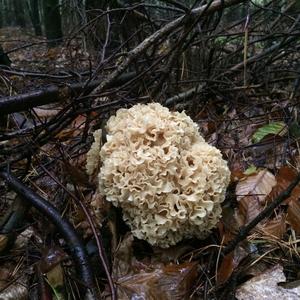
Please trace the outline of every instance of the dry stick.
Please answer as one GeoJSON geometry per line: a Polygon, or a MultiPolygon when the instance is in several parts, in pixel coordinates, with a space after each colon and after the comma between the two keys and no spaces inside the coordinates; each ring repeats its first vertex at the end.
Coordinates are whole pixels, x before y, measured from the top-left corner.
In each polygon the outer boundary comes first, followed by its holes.
{"type": "MultiPolygon", "coordinates": [[[[281,45],[282,47],[282,42],[280,42],[268,48],[263,52],[250,57],[246,61],[244,60],[234,66],[227,71],[223,73],[216,77],[219,78],[224,75],[229,74],[235,71],[237,71],[241,69],[245,66],[245,64],[248,66],[261,60],[280,48],[281,45]]],[[[204,85],[202,84],[198,84],[197,86],[190,89],[186,91],[171,97],[165,100],[164,104],[167,106],[170,106],[191,98],[195,95],[200,93],[202,90],[204,85]]],[[[297,36],[291,36],[284,41],[284,45],[288,44],[296,40],[297,40],[297,36]]]]}
{"type": "Polygon", "coordinates": [[[86,216],[89,224],[91,228],[96,241],[99,257],[105,272],[109,285],[111,293],[112,299],[113,300],[117,299],[114,285],[107,263],[107,259],[103,245],[100,233],[99,231],[98,235],[91,216],[89,212],[83,203],[60,182],[53,174],[51,174],[42,164],[41,167],[48,175],[50,177],[69,195],[70,195],[81,208],[86,216]]]}
{"type": "Polygon", "coordinates": [[[239,232],[234,239],[229,242],[227,246],[223,249],[222,254],[225,255],[229,254],[230,252],[234,250],[237,245],[246,238],[252,229],[254,229],[257,224],[270,215],[277,206],[278,206],[285,200],[290,196],[294,188],[299,184],[300,180],[300,173],[299,173],[292,183],[287,187],[287,189],[280,193],[278,197],[274,200],[260,213],[249,223],[246,225],[240,228],[239,232]]]}
{"type": "Polygon", "coordinates": [[[182,25],[189,20],[190,17],[194,17],[201,14],[204,16],[211,14],[221,9],[240,3],[245,2],[245,0],[217,0],[210,4],[201,6],[192,10],[189,16],[184,15],[170,22],[147,38],[135,48],[129,52],[127,57],[122,64],[119,65],[117,69],[110,74],[93,92],[93,94],[103,92],[111,82],[125,71],[128,67],[137,57],[139,55],[146,51],[149,47],[162,38],[166,36],[178,27],[182,25]]]}
{"type": "Polygon", "coordinates": [[[92,299],[96,299],[97,293],[94,280],[92,271],[89,263],[87,254],[84,246],[82,241],[78,236],[74,228],[68,220],[62,218],[60,214],[54,206],[25,185],[8,171],[0,171],[0,175],[6,182],[11,189],[18,194],[21,198],[25,200],[29,203],[52,222],[63,237],[66,241],[69,247],[70,252],[74,260],[75,260],[77,269],[83,283],[87,289],[85,293],[86,296],[92,296],[92,299]]]}
{"type": "MultiPolygon", "coordinates": [[[[34,107],[66,100],[67,99],[75,96],[79,93],[83,92],[84,87],[85,88],[84,95],[90,92],[102,82],[99,80],[92,81],[86,88],[84,83],[76,83],[68,85],[59,86],[53,85],[29,92],[24,94],[20,94],[15,96],[1,97],[0,100],[0,116],[29,109],[34,107]]],[[[116,87],[121,85],[127,82],[132,79],[136,76],[136,72],[130,72],[126,73],[119,77],[114,79],[107,87],[108,88],[116,87]]]]}

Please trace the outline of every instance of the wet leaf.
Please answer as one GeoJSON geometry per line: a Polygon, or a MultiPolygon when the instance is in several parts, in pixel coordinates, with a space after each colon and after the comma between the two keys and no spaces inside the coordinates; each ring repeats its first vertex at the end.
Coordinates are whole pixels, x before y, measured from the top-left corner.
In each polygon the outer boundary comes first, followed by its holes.
{"type": "Polygon", "coordinates": [[[275,265],[274,267],[256,276],[240,286],[237,290],[235,295],[238,300],[250,300],[273,299],[283,299],[296,300],[300,299],[300,287],[293,288],[289,289],[285,289],[284,287],[278,285],[278,283],[284,282],[286,280],[285,276],[283,272],[283,267],[279,265],[275,265]]]}
{"type": "Polygon", "coordinates": [[[269,219],[267,220],[261,228],[264,232],[273,236],[280,238],[282,238],[286,231],[286,227],[285,216],[282,214],[271,220],[269,219]]]}
{"type": "Polygon", "coordinates": [[[223,243],[224,244],[228,243],[235,235],[238,232],[240,225],[236,217],[235,211],[232,207],[228,206],[227,207],[223,207],[222,212],[222,218],[218,225],[220,236],[222,237],[223,243]]]}
{"type": "Polygon", "coordinates": [[[285,134],[286,130],[284,130],[286,126],[287,125],[283,122],[274,122],[267,124],[257,129],[257,131],[253,134],[252,139],[253,143],[257,143],[259,142],[265,137],[270,134],[277,135],[281,135],[281,136],[285,134]]]}
{"type": "MultiPolygon", "coordinates": [[[[235,248],[235,250],[226,255],[223,259],[218,269],[216,278],[218,284],[223,284],[229,279],[233,272],[238,266],[241,260],[248,254],[245,249],[246,241],[243,241],[239,246],[235,248]]],[[[234,238],[235,234],[239,231],[239,226],[238,222],[235,217],[234,210],[229,207],[224,207],[222,213],[222,219],[218,224],[220,235],[222,238],[223,245],[225,245],[234,238]]]]}
{"type": "MultiPolygon", "coordinates": [[[[284,166],[282,167],[281,167],[277,175],[276,174],[276,179],[277,183],[273,188],[267,199],[269,200],[267,201],[272,201],[282,192],[286,190],[286,189],[296,177],[297,176],[297,172],[292,168],[288,166],[284,166]]],[[[285,200],[285,203],[288,203],[292,201],[297,201],[300,197],[300,185],[297,185],[293,190],[290,197],[285,200]]]]}
{"type": "Polygon", "coordinates": [[[114,280],[115,280],[118,286],[118,299],[121,300],[137,299],[158,300],[188,299],[192,287],[197,277],[197,263],[193,262],[189,262],[180,264],[179,265],[170,263],[165,265],[161,263],[147,264],[136,259],[133,254],[132,244],[133,240],[133,235],[128,233],[119,246],[114,258],[113,271],[114,280]]]}
{"type": "Polygon", "coordinates": [[[66,258],[66,254],[59,248],[55,247],[52,247],[52,248],[45,250],[41,259],[40,264],[40,268],[42,273],[47,273],[49,272],[59,264],[66,258]]]}
{"type": "Polygon", "coordinates": [[[132,244],[134,239],[132,234],[126,234],[119,246],[117,251],[114,256],[113,269],[113,275],[115,278],[119,278],[123,276],[125,276],[129,274],[133,271],[132,268],[133,253],[132,244]]]}
{"type": "Polygon", "coordinates": [[[276,184],[276,180],[274,175],[266,169],[260,171],[254,175],[248,176],[239,182],[236,187],[236,191],[237,199],[239,203],[239,210],[242,215],[244,219],[244,225],[250,221],[257,216],[263,208],[264,203],[267,196],[275,185],[276,184]]]}
{"type": "Polygon", "coordinates": [[[217,283],[220,284],[221,284],[227,281],[230,277],[234,270],[236,266],[234,264],[234,251],[225,256],[223,259],[221,264],[218,270],[217,277],[217,283]]]}
{"type": "Polygon", "coordinates": [[[178,300],[189,299],[189,295],[192,287],[197,277],[197,263],[184,263],[179,265],[171,264],[161,267],[156,267],[152,266],[152,271],[147,272],[143,272],[136,274],[123,277],[118,280],[117,283],[123,295],[117,299],[137,299],[160,300],[178,300]]]}
{"type": "Polygon", "coordinates": [[[46,279],[47,282],[50,286],[52,290],[55,295],[57,300],[62,300],[64,299],[63,294],[59,291],[63,288],[64,284],[64,278],[63,269],[60,264],[58,264],[46,274],[47,280],[46,279]]]}
{"type": "Polygon", "coordinates": [[[300,205],[299,201],[290,201],[288,205],[287,216],[287,220],[290,224],[297,234],[300,234],[300,205]]]}
{"type": "Polygon", "coordinates": [[[217,272],[217,282],[218,284],[222,284],[226,282],[230,277],[235,269],[239,266],[240,262],[249,254],[242,246],[239,246],[235,248],[235,250],[228,254],[224,257],[220,266],[217,272]]]}

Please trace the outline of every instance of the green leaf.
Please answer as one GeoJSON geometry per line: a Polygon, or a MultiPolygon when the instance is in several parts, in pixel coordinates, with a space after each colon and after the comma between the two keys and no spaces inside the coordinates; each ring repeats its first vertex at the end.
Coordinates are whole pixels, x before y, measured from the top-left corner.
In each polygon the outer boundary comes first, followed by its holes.
{"type": "Polygon", "coordinates": [[[278,135],[277,134],[283,135],[285,132],[285,130],[283,130],[286,126],[287,125],[283,122],[273,122],[268,124],[267,124],[257,129],[257,131],[253,134],[252,139],[253,143],[257,143],[261,141],[264,137],[270,134],[278,135]]]}
{"type": "Polygon", "coordinates": [[[252,175],[256,173],[257,173],[258,170],[257,170],[256,166],[252,165],[251,165],[242,173],[245,175],[249,175],[247,176],[252,175]]]}

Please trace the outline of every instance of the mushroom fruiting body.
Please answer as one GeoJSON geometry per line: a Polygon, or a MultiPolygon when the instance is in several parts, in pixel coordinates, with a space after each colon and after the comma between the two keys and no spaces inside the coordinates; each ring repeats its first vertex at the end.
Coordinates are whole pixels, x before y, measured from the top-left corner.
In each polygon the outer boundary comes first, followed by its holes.
{"type": "MultiPolygon", "coordinates": [[[[106,200],[111,202],[116,206],[122,208],[124,220],[130,227],[134,236],[147,241],[151,244],[165,248],[175,244],[183,239],[192,237],[205,238],[216,225],[221,214],[221,204],[225,197],[225,193],[230,179],[230,172],[218,149],[206,143],[198,131],[198,126],[183,112],[171,112],[166,108],[157,103],[145,105],[138,104],[128,109],[121,109],[107,121],[107,141],[100,150],[100,157],[102,165],[98,176],[100,193],[106,196],[106,200]]],[[[88,166],[94,165],[91,159],[95,160],[96,155],[88,155],[88,166]]],[[[92,145],[91,151],[95,152],[96,147],[92,145]]]]}

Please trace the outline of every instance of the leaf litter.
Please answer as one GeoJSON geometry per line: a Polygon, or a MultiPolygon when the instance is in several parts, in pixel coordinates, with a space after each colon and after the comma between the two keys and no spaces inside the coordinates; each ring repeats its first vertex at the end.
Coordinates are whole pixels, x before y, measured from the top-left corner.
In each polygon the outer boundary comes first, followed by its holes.
{"type": "MultiPolygon", "coordinates": [[[[118,287],[119,299],[219,299],[219,288],[225,285],[237,287],[235,294],[237,299],[263,299],[269,295],[284,298],[299,296],[297,284],[299,255],[298,251],[300,228],[300,185],[295,188],[291,196],[264,221],[231,253],[224,257],[220,256],[220,247],[227,244],[238,232],[240,227],[247,224],[261,212],[263,208],[285,190],[296,176],[297,165],[294,161],[299,161],[298,132],[298,123],[286,123],[286,111],[293,111],[285,101],[277,100],[270,104],[268,96],[260,96],[249,90],[247,95],[253,102],[249,105],[240,94],[229,104],[223,105],[224,99],[213,106],[199,105],[198,111],[193,107],[186,106],[186,110],[199,124],[201,132],[210,143],[221,149],[224,156],[228,159],[232,172],[232,181],[223,209],[223,218],[214,234],[205,241],[189,240],[166,251],[151,249],[141,241],[134,240],[120,220],[119,211],[113,212],[103,199],[95,197],[93,187],[89,185],[84,170],[86,150],[74,145],[82,135],[87,118],[79,115],[73,122],[58,133],[49,144],[42,147],[37,159],[32,162],[30,173],[27,177],[38,192],[62,209],[62,213],[69,218],[87,242],[93,240],[92,233],[88,230],[82,213],[54,181],[39,168],[40,160],[51,167],[53,173],[57,174],[68,189],[81,195],[83,201],[87,204],[100,228],[111,265],[113,276],[118,287]],[[66,156],[65,162],[61,160],[61,150],[66,156]],[[288,283],[295,283],[295,287],[287,289],[288,283]],[[272,268],[265,269],[266,264],[272,268]]],[[[54,240],[62,249],[66,246],[57,236],[54,230],[32,209],[28,221],[32,224],[37,224],[35,231],[23,231],[17,235],[17,242],[23,234],[28,237],[20,243],[16,242],[0,272],[0,297],[7,297],[5,293],[20,290],[20,296],[13,296],[19,299],[28,297],[29,279],[33,277],[35,263],[48,264],[40,249],[46,249],[48,254],[57,249],[51,244],[54,240]],[[16,254],[25,256],[25,260],[18,259],[16,254]]],[[[70,56],[63,46],[50,51],[44,46],[37,46],[34,51],[19,51],[11,55],[15,67],[30,71],[43,72],[47,70],[48,74],[57,74],[66,68],[73,68],[79,72],[88,66],[89,54],[78,51],[78,47],[74,44],[70,56]],[[77,65],[79,56],[82,63],[77,65]],[[52,69],[47,69],[55,61],[52,69]]],[[[70,269],[71,263],[63,249],[58,256],[58,261],[45,270],[40,270],[44,283],[54,290],[66,285],[69,292],[76,294],[77,285],[72,280],[70,269]]],[[[26,123],[28,130],[41,120],[45,124],[53,119],[62,107],[58,105],[35,109],[35,116],[21,113],[13,117],[20,119],[20,124],[26,123]]],[[[29,86],[33,87],[45,84],[45,80],[12,75],[8,77],[16,92],[25,91],[29,86]]],[[[95,262],[95,270],[100,279],[104,277],[99,261],[95,262]]],[[[108,296],[108,284],[98,280],[104,295],[108,296]]],[[[17,42],[7,42],[4,46],[8,48],[19,47],[17,42]]],[[[99,127],[96,112],[92,119],[92,126],[99,127]]],[[[2,242],[5,248],[6,234],[0,236],[0,250],[2,242]]],[[[25,36],[17,31],[12,33],[21,40],[25,36]]],[[[3,211],[7,210],[8,202],[4,201],[1,205],[3,211]]],[[[2,39],[7,40],[11,33],[2,33],[2,39]]],[[[1,85],[1,94],[6,94],[8,90],[1,85]]],[[[9,130],[14,130],[13,126],[9,124],[9,130]]]]}

